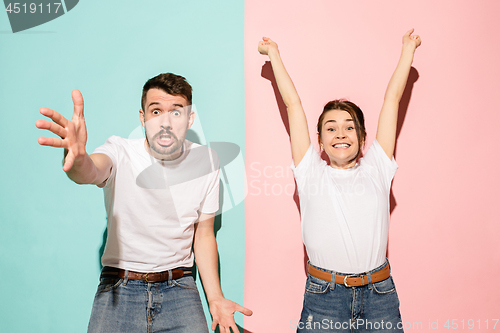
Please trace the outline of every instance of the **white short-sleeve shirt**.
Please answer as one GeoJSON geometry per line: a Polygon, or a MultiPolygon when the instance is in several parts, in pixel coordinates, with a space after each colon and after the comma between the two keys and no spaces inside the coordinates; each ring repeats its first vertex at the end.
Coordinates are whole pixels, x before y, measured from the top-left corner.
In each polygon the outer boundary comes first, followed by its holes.
{"type": "Polygon", "coordinates": [[[183,153],[177,160],[167,161],[157,160],[147,153],[144,146],[144,139],[128,139],[112,136],[93,152],[108,155],[113,163],[110,177],[102,184],[107,215],[108,236],[104,253],[101,259],[102,265],[142,272],[157,272],[179,267],[189,267],[193,265],[194,258],[191,250],[195,224],[201,213],[212,214],[219,209],[219,161],[216,153],[209,148],[185,140],[183,153]]]}
{"type": "Polygon", "coordinates": [[[383,264],[386,256],[389,220],[389,197],[391,182],[398,167],[394,159],[389,159],[376,139],[366,153],[355,166],[349,169],[337,169],[329,166],[311,145],[298,166],[292,168],[297,184],[300,201],[302,235],[309,259],[313,265],[338,272],[347,273],[359,273],[371,270],[383,264]]]}

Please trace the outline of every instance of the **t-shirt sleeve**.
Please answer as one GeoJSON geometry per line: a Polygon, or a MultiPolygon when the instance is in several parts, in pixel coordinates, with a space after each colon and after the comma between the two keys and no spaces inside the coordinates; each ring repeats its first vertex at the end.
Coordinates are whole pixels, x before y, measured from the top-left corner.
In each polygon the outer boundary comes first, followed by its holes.
{"type": "Polygon", "coordinates": [[[208,176],[208,180],[209,184],[207,194],[200,207],[200,213],[211,214],[217,212],[219,209],[219,192],[220,174],[220,170],[219,159],[217,153],[213,150],[209,148],[209,154],[211,161],[211,165],[213,166],[213,170],[208,176]]]}
{"type": "Polygon", "coordinates": [[[119,155],[120,147],[122,146],[120,142],[121,138],[117,136],[112,136],[107,139],[105,143],[94,150],[93,155],[98,153],[107,155],[112,161],[112,168],[111,173],[107,180],[102,183],[97,185],[99,187],[105,187],[109,183],[108,181],[114,178],[116,170],[117,162],[119,159],[119,155]]]}
{"type": "Polygon", "coordinates": [[[393,178],[398,168],[398,166],[393,156],[390,160],[387,155],[376,139],[375,139],[370,147],[366,153],[363,157],[360,163],[364,163],[370,166],[373,173],[379,176],[384,185],[388,188],[390,187],[393,178]]]}
{"type": "Polygon", "coordinates": [[[300,162],[297,166],[295,166],[293,160],[291,164],[291,168],[293,172],[299,188],[302,186],[305,180],[309,175],[313,174],[315,170],[325,163],[318,153],[314,148],[312,143],[311,143],[306,153],[300,162]]]}

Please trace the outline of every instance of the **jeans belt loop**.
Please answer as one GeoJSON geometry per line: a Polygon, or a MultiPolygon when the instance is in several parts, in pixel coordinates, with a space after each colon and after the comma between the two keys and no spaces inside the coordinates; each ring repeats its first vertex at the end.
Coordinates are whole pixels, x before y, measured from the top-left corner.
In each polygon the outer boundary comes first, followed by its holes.
{"type": "Polygon", "coordinates": [[[172,281],[173,273],[172,275],[172,270],[168,270],[168,281],[169,283],[172,281]]]}
{"type": "Polygon", "coordinates": [[[123,285],[126,285],[128,282],[128,277],[129,271],[127,270],[125,270],[124,275],[123,285]]]}
{"type": "Polygon", "coordinates": [[[371,289],[372,289],[372,281],[371,274],[369,271],[366,275],[368,279],[368,288],[371,289]]]}
{"type": "Polygon", "coordinates": [[[336,283],[335,281],[336,277],[336,273],[334,272],[331,273],[330,289],[333,290],[335,289],[336,283]]]}

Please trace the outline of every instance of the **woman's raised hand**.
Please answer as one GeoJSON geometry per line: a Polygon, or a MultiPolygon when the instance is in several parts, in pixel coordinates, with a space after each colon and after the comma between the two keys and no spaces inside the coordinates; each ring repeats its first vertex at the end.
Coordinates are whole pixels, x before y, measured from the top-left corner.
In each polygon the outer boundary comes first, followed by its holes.
{"type": "Polygon", "coordinates": [[[419,35],[412,35],[412,34],[414,31],[414,29],[410,29],[412,30],[407,31],[403,37],[403,45],[406,46],[406,45],[411,46],[415,49],[419,46],[421,45],[421,39],[419,35]]]}
{"type": "Polygon", "coordinates": [[[265,55],[269,55],[269,51],[272,49],[278,50],[278,45],[268,37],[264,37],[263,36],[262,41],[259,41],[258,48],[259,53],[265,55]]]}

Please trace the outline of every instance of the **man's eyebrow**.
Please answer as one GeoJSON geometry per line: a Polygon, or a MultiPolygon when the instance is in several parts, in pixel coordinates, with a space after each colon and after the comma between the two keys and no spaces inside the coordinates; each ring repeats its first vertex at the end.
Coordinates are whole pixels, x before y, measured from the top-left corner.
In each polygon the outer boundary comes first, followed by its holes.
{"type": "Polygon", "coordinates": [[[153,105],[158,105],[161,103],[157,102],[151,102],[148,106],[148,108],[152,106],[153,105]]]}
{"type": "MultiPolygon", "coordinates": [[[[171,105],[177,108],[182,108],[186,107],[184,105],[175,103],[176,104],[173,104],[171,105]]],[[[148,108],[152,106],[153,105],[160,105],[160,103],[158,102],[151,102],[148,106],[148,108]]]]}

